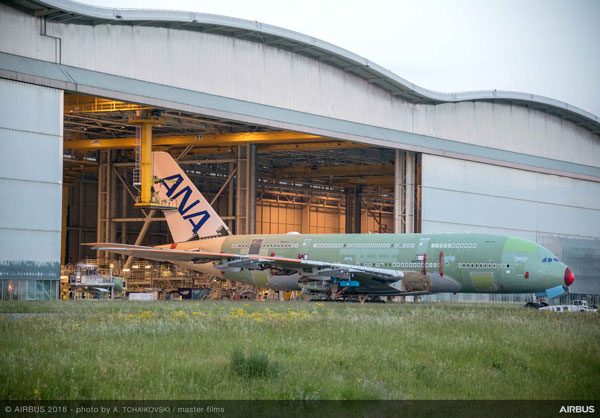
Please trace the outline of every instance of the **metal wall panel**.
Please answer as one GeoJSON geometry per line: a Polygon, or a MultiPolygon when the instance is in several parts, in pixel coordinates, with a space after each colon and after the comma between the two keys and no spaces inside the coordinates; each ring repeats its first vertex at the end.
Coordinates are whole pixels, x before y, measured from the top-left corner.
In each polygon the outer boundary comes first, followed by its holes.
{"type": "Polygon", "coordinates": [[[456,232],[478,232],[497,233],[518,236],[540,243],[552,251],[573,269],[576,276],[581,279],[571,291],[579,293],[596,293],[600,286],[600,183],[574,179],[429,155],[424,155],[422,173],[422,232],[427,233],[456,232]]]}
{"type": "Polygon", "coordinates": [[[40,36],[39,18],[20,12],[5,4],[0,3],[0,44],[3,51],[14,54],[27,56],[53,62],[56,58],[57,46],[57,40],[49,37],[40,36]]]}
{"type": "Polygon", "coordinates": [[[492,226],[508,230],[524,231],[540,233],[552,233],[585,237],[593,237],[600,236],[600,210],[544,203],[537,201],[521,200],[510,197],[498,197],[461,191],[430,188],[424,185],[424,192],[423,199],[429,201],[423,203],[423,221],[441,221],[454,224],[466,224],[474,226],[492,226]]]}
{"type": "Polygon", "coordinates": [[[496,228],[594,238],[600,238],[600,183],[526,171],[429,155],[424,155],[422,180],[423,188],[423,217],[424,221],[496,228]]]}
{"type": "Polygon", "coordinates": [[[445,190],[453,190],[486,195],[512,198],[521,200],[532,201],[594,209],[600,209],[600,194],[598,194],[598,183],[578,180],[564,177],[549,175],[539,176],[531,172],[498,167],[493,165],[473,163],[468,164],[460,160],[441,158],[436,160],[433,156],[424,155],[430,165],[441,164],[441,170],[430,169],[423,173],[423,177],[430,187],[435,187],[445,190]],[[477,175],[472,175],[475,168],[477,175]]]}
{"type": "MultiPolygon", "coordinates": [[[[24,229],[40,231],[50,231],[61,232],[61,202],[62,188],[60,183],[9,179],[3,178],[0,182],[0,196],[5,196],[0,209],[0,229],[24,229]]],[[[43,165],[42,161],[37,162],[43,165]]]]}
{"type": "MultiPolygon", "coordinates": [[[[60,272],[62,170],[63,91],[0,79],[0,195],[4,198],[0,207],[0,281],[31,280],[58,280],[60,272]]],[[[16,295],[7,295],[11,299],[16,295]]]]}
{"type": "MultiPolygon", "coordinates": [[[[6,279],[2,267],[3,263],[12,262],[21,263],[34,262],[32,263],[50,264],[55,268],[54,263],[59,263],[60,249],[60,231],[48,231],[0,228],[0,247],[1,251],[0,260],[0,273],[2,273],[1,279],[6,279]]],[[[52,278],[56,278],[57,271],[52,270],[48,273],[52,278]]]]}
{"type": "Polygon", "coordinates": [[[0,114],[2,117],[2,128],[19,131],[28,132],[33,132],[48,135],[58,136],[62,135],[62,120],[57,120],[57,107],[60,103],[61,95],[55,90],[41,87],[37,88],[23,83],[18,83],[6,81],[1,84],[2,99],[0,102],[0,114]],[[32,109],[38,109],[35,111],[29,111],[32,109]]]}
{"type": "Polygon", "coordinates": [[[257,43],[213,34],[161,28],[106,25],[88,26],[52,24],[52,33],[63,39],[62,60],[64,64],[213,94],[345,120],[468,143],[506,149],[513,151],[597,166],[600,160],[600,143],[597,136],[583,128],[554,116],[532,109],[505,104],[477,102],[451,103],[433,106],[411,104],[365,80],[319,61],[287,51],[257,43]]]}
{"type": "MultiPolygon", "coordinates": [[[[10,129],[0,127],[0,162],[0,178],[13,178],[17,176],[21,180],[48,182],[55,184],[62,183],[62,143],[56,139],[60,134],[49,134],[10,129]],[[21,158],[25,154],[29,158],[21,158]]],[[[4,121],[4,114],[0,110],[0,114],[4,121]]]]}
{"type": "Polygon", "coordinates": [[[446,103],[434,106],[412,104],[359,77],[321,61],[268,45],[214,34],[156,27],[104,24],[94,26],[48,22],[47,29],[48,36],[40,35],[39,19],[0,4],[0,51],[165,85],[299,111],[326,117],[490,147],[593,166],[600,165],[600,142],[597,135],[575,124],[531,108],[506,104],[481,102],[446,103]]]}
{"type": "Polygon", "coordinates": [[[574,293],[600,294],[600,238],[576,238],[568,236],[561,236],[550,234],[538,234],[537,238],[537,242],[549,249],[554,253],[569,266],[575,266],[573,269],[576,275],[576,279],[570,290],[574,293]]]}

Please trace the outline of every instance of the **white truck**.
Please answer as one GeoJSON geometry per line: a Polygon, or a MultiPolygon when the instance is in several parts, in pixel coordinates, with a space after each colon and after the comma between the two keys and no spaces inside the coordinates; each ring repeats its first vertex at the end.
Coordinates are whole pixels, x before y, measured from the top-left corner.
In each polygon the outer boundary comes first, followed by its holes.
{"type": "Polygon", "coordinates": [[[560,312],[598,312],[597,306],[589,306],[586,300],[576,300],[570,305],[552,305],[539,308],[539,310],[547,311],[560,312]]]}

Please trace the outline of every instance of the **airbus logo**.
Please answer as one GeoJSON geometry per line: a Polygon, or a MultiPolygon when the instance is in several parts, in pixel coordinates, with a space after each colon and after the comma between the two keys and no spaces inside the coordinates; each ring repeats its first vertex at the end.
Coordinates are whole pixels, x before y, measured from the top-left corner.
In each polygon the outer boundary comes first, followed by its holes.
{"type": "Polygon", "coordinates": [[[182,196],[177,209],[180,215],[192,225],[195,235],[208,220],[211,216],[207,210],[202,210],[192,211],[200,202],[199,198],[188,204],[192,193],[191,187],[183,184],[184,179],[179,173],[171,176],[160,179],[160,183],[165,187],[167,197],[172,201],[182,196]]]}
{"type": "Polygon", "coordinates": [[[566,406],[562,405],[560,409],[559,413],[582,413],[593,414],[595,411],[595,406],[593,405],[583,406],[579,405],[575,406],[576,405],[570,405],[566,406]]]}

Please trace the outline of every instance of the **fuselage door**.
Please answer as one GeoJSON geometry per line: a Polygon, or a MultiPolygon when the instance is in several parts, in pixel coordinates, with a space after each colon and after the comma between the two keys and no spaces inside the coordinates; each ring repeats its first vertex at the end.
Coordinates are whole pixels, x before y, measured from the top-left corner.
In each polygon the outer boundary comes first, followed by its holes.
{"type": "Polygon", "coordinates": [[[259,239],[253,239],[249,247],[248,254],[251,255],[258,255],[260,251],[262,245],[263,239],[261,238],[257,238],[259,239]]]}
{"type": "Polygon", "coordinates": [[[308,253],[311,251],[312,247],[312,238],[306,238],[308,239],[303,239],[302,245],[300,246],[300,250],[299,257],[301,257],[307,259],[308,257],[308,253]]]}
{"type": "Polygon", "coordinates": [[[513,270],[515,275],[518,277],[524,275],[525,271],[525,265],[526,257],[515,256],[513,264],[514,264],[513,270]]]}

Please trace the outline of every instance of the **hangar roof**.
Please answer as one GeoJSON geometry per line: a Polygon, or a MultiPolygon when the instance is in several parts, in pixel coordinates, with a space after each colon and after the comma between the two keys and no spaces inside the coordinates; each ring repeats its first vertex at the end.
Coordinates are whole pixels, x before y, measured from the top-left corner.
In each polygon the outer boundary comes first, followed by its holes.
{"type": "Polygon", "coordinates": [[[467,101],[482,101],[513,104],[539,110],[572,122],[600,135],[600,117],[565,102],[541,96],[519,92],[494,90],[453,93],[444,93],[432,91],[413,84],[382,67],[360,56],[322,40],[289,30],[254,21],[202,13],[163,10],[107,8],[87,5],[67,0],[1,0],[23,11],[54,21],[69,24],[113,24],[162,27],[223,35],[257,42],[283,49],[321,61],[362,78],[410,102],[422,104],[437,104],[467,101]]]}

